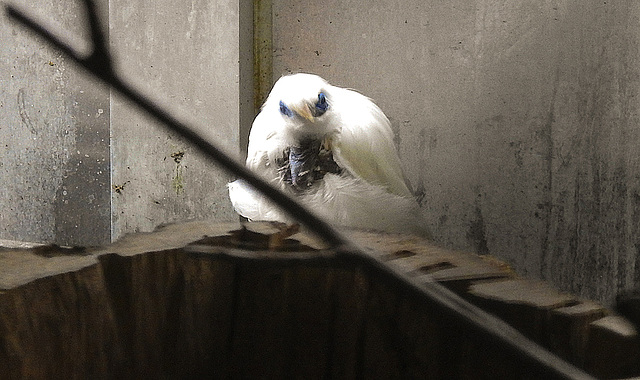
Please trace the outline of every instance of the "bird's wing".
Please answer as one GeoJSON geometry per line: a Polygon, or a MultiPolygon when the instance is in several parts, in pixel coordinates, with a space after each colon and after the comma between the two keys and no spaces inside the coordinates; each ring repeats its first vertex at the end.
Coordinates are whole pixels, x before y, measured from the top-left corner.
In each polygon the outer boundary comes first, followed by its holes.
{"type": "MultiPolygon", "coordinates": [[[[278,114],[272,115],[269,109],[264,108],[255,119],[250,132],[246,165],[270,183],[283,189],[283,182],[276,163],[276,159],[282,156],[287,144],[282,139],[282,124],[278,124],[282,119],[278,114]]],[[[286,220],[285,216],[265,197],[242,180],[236,180],[228,185],[229,194],[233,207],[239,214],[252,220],[286,220]]]]}
{"type": "Polygon", "coordinates": [[[332,105],[334,114],[340,119],[335,121],[340,123],[341,129],[331,140],[331,148],[334,154],[334,158],[339,165],[351,172],[354,176],[362,178],[368,182],[384,187],[391,193],[406,197],[413,197],[405,181],[399,158],[393,140],[393,134],[389,120],[380,109],[368,98],[354,91],[333,87],[331,93],[333,97],[332,105]]]}
{"type": "Polygon", "coordinates": [[[246,166],[264,176],[267,180],[272,181],[280,179],[277,168],[276,159],[281,157],[287,146],[287,142],[283,140],[282,131],[284,127],[284,123],[279,114],[273,114],[273,110],[264,108],[256,117],[252,126],[249,137],[248,152],[246,166]]]}

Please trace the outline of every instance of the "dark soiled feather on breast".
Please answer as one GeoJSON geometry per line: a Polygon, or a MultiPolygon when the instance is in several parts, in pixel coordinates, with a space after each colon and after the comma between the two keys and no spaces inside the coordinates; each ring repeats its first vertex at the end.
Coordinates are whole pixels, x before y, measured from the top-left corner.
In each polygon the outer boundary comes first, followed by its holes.
{"type": "Polygon", "coordinates": [[[309,140],[301,142],[300,146],[287,148],[276,162],[282,180],[296,190],[301,191],[305,190],[313,186],[313,184],[322,179],[326,173],[340,174],[342,170],[333,159],[332,151],[326,149],[319,140],[309,140]]]}

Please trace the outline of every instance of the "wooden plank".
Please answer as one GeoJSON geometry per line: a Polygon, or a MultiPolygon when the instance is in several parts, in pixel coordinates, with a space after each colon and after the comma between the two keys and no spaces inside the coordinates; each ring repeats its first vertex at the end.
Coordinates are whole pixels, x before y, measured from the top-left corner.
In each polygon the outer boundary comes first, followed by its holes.
{"type": "Polygon", "coordinates": [[[560,292],[546,283],[539,281],[524,279],[514,279],[506,281],[499,281],[487,283],[481,283],[473,285],[469,292],[474,296],[497,300],[507,303],[514,304],[523,304],[538,308],[551,309],[561,307],[576,301],[574,296],[560,292]]]}
{"type": "Polygon", "coordinates": [[[428,379],[443,378],[445,371],[442,352],[447,333],[448,329],[443,329],[441,322],[425,305],[420,305],[403,298],[401,298],[396,317],[400,339],[402,343],[399,355],[402,378],[413,379],[428,379]]]}
{"type": "Polygon", "coordinates": [[[333,282],[332,319],[332,327],[329,350],[327,378],[340,379],[353,379],[359,377],[362,357],[363,326],[367,317],[366,310],[366,301],[369,288],[369,282],[364,274],[358,269],[345,269],[332,269],[333,282]]]}
{"type": "Polygon", "coordinates": [[[5,290],[12,289],[31,282],[35,280],[52,276],[63,273],[73,272],[97,264],[96,258],[92,256],[66,255],[63,249],[54,247],[50,247],[46,256],[42,254],[43,250],[31,249],[6,249],[0,250],[0,288],[5,290]]]}
{"type": "Polygon", "coordinates": [[[369,231],[353,230],[349,230],[344,232],[351,238],[364,247],[372,249],[371,255],[380,255],[382,259],[388,259],[390,254],[405,251],[409,251],[424,255],[433,254],[439,254],[440,249],[435,247],[426,239],[409,235],[378,233],[369,231]]]}
{"type": "Polygon", "coordinates": [[[385,261],[387,264],[397,268],[404,273],[417,275],[431,273],[453,266],[452,261],[459,265],[459,260],[452,259],[450,256],[442,255],[423,255],[415,254],[417,255],[398,259],[385,261]]]}
{"type": "Polygon", "coordinates": [[[233,324],[231,328],[231,357],[230,364],[234,372],[234,377],[241,378],[286,378],[287,363],[288,359],[285,354],[288,350],[287,326],[288,316],[287,302],[291,292],[296,290],[291,288],[290,283],[292,274],[290,269],[271,267],[264,268],[248,265],[239,265],[236,270],[236,282],[234,294],[233,324]]]}
{"type": "Polygon", "coordinates": [[[229,262],[204,256],[192,257],[187,258],[184,264],[184,285],[179,308],[179,317],[178,333],[175,349],[175,362],[173,378],[190,378],[194,379],[207,377],[220,378],[230,378],[231,370],[229,364],[230,354],[229,345],[233,314],[233,301],[235,274],[235,265],[229,262]]]}
{"type": "Polygon", "coordinates": [[[399,333],[397,319],[401,302],[398,294],[382,284],[376,283],[373,279],[369,279],[370,283],[366,304],[366,316],[363,327],[362,345],[359,349],[361,353],[357,378],[369,379],[374,378],[394,379],[402,378],[401,366],[404,359],[402,350],[398,349],[403,346],[403,336],[399,333]]]}
{"type": "Polygon", "coordinates": [[[330,268],[322,267],[295,266],[291,271],[291,292],[286,304],[287,314],[283,322],[286,326],[287,350],[282,353],[286,356],[287,364],[286,377],[294,379],[320,379],[328,371],[334,314],[333,309],[333,299],[335,290],[330,268]]]}
{"type": "Polygon", "coordinates": [[[467,261],[451,268],[446,268],[431,274],[434,280],[441,282],[445,284],[450,281],[460,281],[465,280],[467,281],[494,278],[504,278],[512,276],[512,274],[498,267],[493,266],[481,261],[477,261],[467,260],[467,261]]]}
{"type": "Polygon", "coordinates": [[[98,265],[92,265],[78,270],[32,281],[19,287],[0,292],[0,368],[0,379],[89,378],[101,378],[108,372],[115,378],[124,376],[126,359],[121,348],[120,336],[115,317],[111,311],[103,283],[102,271],[98,265]]]}
{"type": "MultiPolygon", "coordinates": [[[[287,260],[287,253],[273,251],[287,237],[309,242],[310,249],[323,246],[303,232],[294,233],[271,224],[249,224],[247,239],[257,238],[265,247],[237,255],[238,223],[191,222],[159,228],[156,232],[129,236],[116,244],[87,251],[47,248],[38,252],[22,251],[16,256],[0,250],[0,279],[8,289],[0,295],[0,361],[9,365],[0,368],[0,378],[49,373],[63,378],[75,372],[93,378],[95,373],[114,373],[120,377],[153,378],[163,377],[330,378],[409,377],[472,378],[480,376],[523,374],[505,353],[474,337],[423,305],[416,305],[397,288],[370,276],[363,268],[336,268],[329,251],[306,252],[300,257],[321,257],[310,266],[298,260],[287,260]],[[47,285],[27,293],[38,310],[11,314],[20,307],[21,292],[37,283],[47,285]],[[218,236],[208,240],[223,243],[208,251],[194,252],[182,248],[207,236],[218,236]],[[83,361],[58,358],[67,346],[74,347],[68,352],[87,351],[76,356],[83,361]],[[103,324],[94,336],[85,329],[94,327],[85,318],[95,318],[103,324]],[[14,276],[24,265],[37,267],[28,275],[14,276]],[[59,364],[37,364],[36,359],[52,357],[59,364]],[[31,336],[14,334],[37,325],[31,336]],[[80,331],[56,336],[58,331],[68,331],[72,325],[80,331]],[[216,255],[230,248],[229,256],[216,255]],[[109,352],[98,353],[106,343],[109,352]],[[41,347],[31,347],[42,341],[48,342],[41,347]]],[[[489,310],[515,310],[519,321],[543,337],[549,313],[564,302],[523,282],[511,281],[511,286],[480,284],[478,280],[511,273],[500,265],[480,257],[434,247],[426,240],[405,236],[355,232],[361,244],[381,251],[373,254],[413,275],[424,273],[447,284],[466,281],[485,293],[481,298],[489,310]]]]}
{"type": "Polygon", "coordinates": [[[416,276],[424,276],[426,281],[435,280],[457,292],[466,291],[472,280],[513,277],[514,273],[509,266],[494,258],[489,259],[473,254],[443,249],[424,239],[406,235],[385,234],[385,235],[372,234],[360,231],[356,231],[349,235],[364,246],[375,249],[384,261],[409,275],[416,276]]]}
{"type": "Polygon", "coordinates": [[[640,342],[636,328],[625,318],[615,315],[611,315],[592,322],[587,347],[585,368],[596,377],[608,379],[631,377],[640,374],[640,342]]]}
{"type": "Polygon", "coordinates": [[[468,294],[473,303],[475,303],[486,310],[495,314],[535,341],[544,342],[551,310],[577,302],[574,296],[559,292],[544,282],[522,279],[513,279],[509,280],[479,283],[471,286],[468,294]]]}
{"type": "Polygon", "coordinates": [[[177,365],[175,351],[180,321],[180,307],[182,292],[184,286],[182,270],[186,256],[178,250],[151,252],[134,256],[121,256],[113,255],[104,258],[105,285],[109,292],[109,296],[114,305],[114,309],[122,328],[124,346],[132,360],[131,374],[138,378],[160,378],[166,372],[172,372],[177,365]],[[117,273],[123,273],[123,277],[118,276],[117,273]]]}
{"type": "Polygon", "coordinates": [[[154,232],[131,234],[125,236],[114,243],[103,247],[90,248],[87,252],[96,255],[101,255],[111,253],[116,253],[122,256],[132,256],[150,252],[169,251],[169,250],[182,248],[192,242],[200,239],[205,236],[211,236],[228,235],[230,231],[240,229],[241,225],[238,223],[216,223],[204,220],[202,221],[195,221],[159,226],[154,232]]]}
{"type": "Polygon", "coordinates": [[[33,248],[35,247],[44,245],[44,244],[29,242],[12,240],[0,239],[0,250],[7,249],[26,249],[33,248]]]}
{"type": "Polygon", "coordinates": [[[578,304],[565,307],[558,308],[551,311],[551,317],[548,331],[549,335],[545,338],[545,345],[561,357],[580,367],[584,367],[587,344],[587,340],[589,335],[591,322],[599,319],[603,317],[607,314],[607,310],[602,306],[593,302],[587,301],[580,301],[578,304]]]}

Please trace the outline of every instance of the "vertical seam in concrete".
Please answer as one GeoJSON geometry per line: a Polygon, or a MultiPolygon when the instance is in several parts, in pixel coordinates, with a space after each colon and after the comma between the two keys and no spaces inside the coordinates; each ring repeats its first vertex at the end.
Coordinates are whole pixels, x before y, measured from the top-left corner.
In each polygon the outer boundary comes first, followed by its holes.
{"type": "Polygon", "coordinates": [[[239,60],[239,113],[238,144],[238,148],[242,156],[246,156],[249,130],[255,113],[254,106],[254,96],[255,92],[254,85],[254,35],[255,31],[254,18],[254,3],[250,1],[244,1],[240,0],[238,3],[239,20],[238,18],[238,37],[239,44],[238,48],[239,60]]]}
{"type": "MultiPolygon", "coordinates": [[[[113,182],[113,168],[114,156],[112,139],[113,101],[113,91],[111,87],[108,88],[109,94],[109,119],[108,124],[109,134],[108,138],[109,150],[109,181],[108,186],[109,198],[109,240],[113,243],[114,235],[114,207],[112,186],[113,182]]],[[[112,53],[113,52],[113,48],[111,32],[111,22],[112,18],[111,7],[111,0],[108,0],[107,7],[106,23],[105,33],[107,37],[107,45],[112,53]]]]}
{"type": "Polygon", "coordinates": [[[545,212],[545,227],[542,245],[540,264],[540,277],[547,280],[548,274],[548,261],[550,257],[553,210],[553,189],[554,185],[553,158],[555,151],[553,135],[553,125],[555,121],[555,104],[557,99],[557,95],[560,82],[560,66],[557,65],[548,116],[544,127],[546,135],[547,155],[546,170],[547,174],[545,212]]]}
{"type": "Polygon", "coordinates": [[[272,84],[273,68],[273,37],[272,28],[273,24],[272,11],[272,0],[254,0],[254,35],[253,47],[254,59],[254,108],[257,113],[267,96],[272,84]]]}

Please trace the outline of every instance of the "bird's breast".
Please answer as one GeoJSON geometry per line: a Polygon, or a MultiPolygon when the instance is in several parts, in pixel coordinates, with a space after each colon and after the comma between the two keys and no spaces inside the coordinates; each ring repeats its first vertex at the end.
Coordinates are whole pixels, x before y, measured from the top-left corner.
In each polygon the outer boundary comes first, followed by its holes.
{"type": "Polygon", "coordinates": [[[322,139],[306,139],[287,147],[276,161],[278,168],[278,172],[282,181],[297,191],[306,191],[311,189],[328,173],[339,174],[343,171],[333,158],[333,155],[329,147],[323,143],[322,139]]]}

